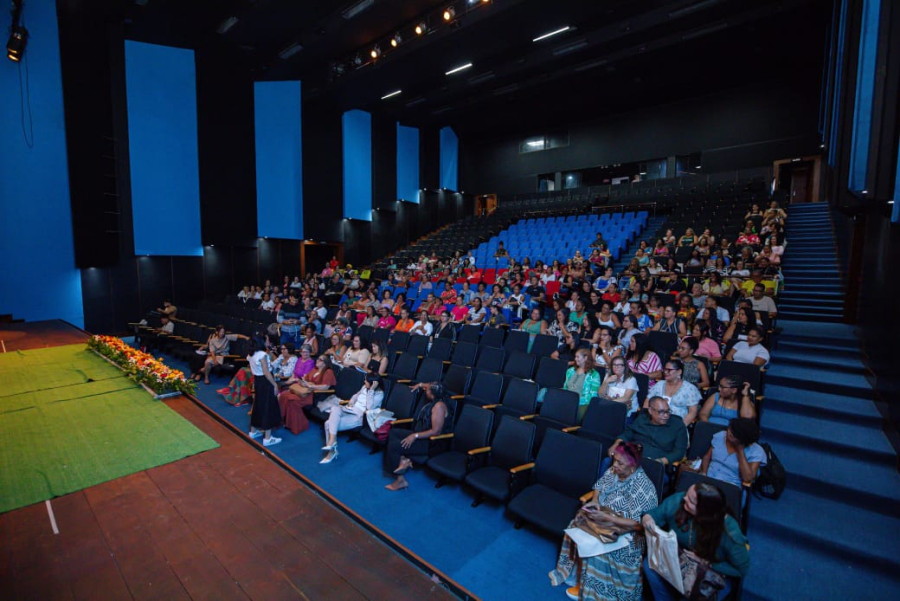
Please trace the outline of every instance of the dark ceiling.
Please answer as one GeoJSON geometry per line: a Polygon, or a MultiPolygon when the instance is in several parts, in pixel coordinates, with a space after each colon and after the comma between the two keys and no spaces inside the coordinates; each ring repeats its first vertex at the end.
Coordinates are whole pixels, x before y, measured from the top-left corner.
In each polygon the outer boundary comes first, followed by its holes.
{"type": "Polygon", "coordinates": [[[114,3],[127,23],[127,35],[133,39],[219,51],[261,80],[302,79],[306,100],[388,113],[407,124],[452,124],[459,132],[483,138],[511,131],[534,130],[713,92],[724,87],[764,85],[771,80],[798,77],[810,82],[810,73],[820,73],[832,2],[811,0],[490,0],[372,0],[370,6],[352,18],[341,16],[356,0],[137,0],[114,3]],[[571,30],[535,43],[534,37],[567,25],[571,30]],[[447,25],[439,13],[452,4],[457,16],[447,25]],[[419,37],[411,29],[425,18],[431,31],[419,37]],[[279,58],[279,53],[296,43],[303,47],[288,59],[279,58]],[[473,67],[453,75],[444,75],[450,68],[472,62],[473,67]],[[238,20],[225,34],[216,32],[230,16],[238,20]],[[368,53],[376,43],[384,54],[376,61],[369,60],[368,53]],[[394,51],[388,43],[400,31],[404,42],[394,51]],[[351,61],[358,53],[365,62],[357,69],[351,61]],[[381,97],[397,89],[403,92],[383,101],[381,97]]]}

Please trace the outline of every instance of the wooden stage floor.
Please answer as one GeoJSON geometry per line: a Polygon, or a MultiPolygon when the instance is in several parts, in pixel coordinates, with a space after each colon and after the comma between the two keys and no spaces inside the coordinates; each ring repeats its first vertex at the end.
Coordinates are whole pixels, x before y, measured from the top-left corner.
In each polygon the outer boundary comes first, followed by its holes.
{"type": "MultiPolygon", "coordinates": [[[[51,500],[59,534],[53,532],[46,504],[41,503],[0,515],[0,598],[5,599],[350,599],[454,599],[453,594],[326,501],[188,399],[180,397],[166,403],[222,445],[216,449],[51,500]]],[[[77,339],[64,329],[48,338],[49,328],[42,326],[21,339],[27,349],[48,346],[27,339],[60,340],[62,344],[84,341],[83,333],[77,339]]]]}

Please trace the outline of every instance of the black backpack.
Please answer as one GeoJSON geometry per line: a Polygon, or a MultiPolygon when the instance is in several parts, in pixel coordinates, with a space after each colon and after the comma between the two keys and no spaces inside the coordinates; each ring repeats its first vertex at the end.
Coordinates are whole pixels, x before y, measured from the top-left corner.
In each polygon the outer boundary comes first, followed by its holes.
{"type": "Polygon", "coordinates": [[[786,486],[786,470],[768,443],[759,443],[766,454],[766,464],[760,467],[758,476],[753,485],[753,489],[757,497],[761,496],[766,498],[777,499],[781,496],[786,486]]]}

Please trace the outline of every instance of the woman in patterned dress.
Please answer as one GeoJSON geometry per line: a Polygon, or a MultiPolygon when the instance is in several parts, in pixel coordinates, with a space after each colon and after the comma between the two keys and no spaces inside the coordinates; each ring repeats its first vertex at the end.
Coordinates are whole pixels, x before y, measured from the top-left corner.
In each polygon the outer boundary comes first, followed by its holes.
{"type": "Polygon", "coordinates": [[[641,515],[658,505],[657,490],[641,468],[642,448],[640,444],[623,442],[616,447],[612,465],[594,486],[594,495],[588,505],[610,508],[622,517],[613,518],[615,526],[633,533],[633,539],[628,546],[608,553],[585,558],[579,558],[576,544],[569,536],[564,537],[556,567],[549,575],[552,585],[557,586],[563,583],[574,584],[566,591],[569,598],[584,600],[617,600],[640,601],[642,596],[641,564],[645,548],[645,543],[640,523],[641,515]]]}

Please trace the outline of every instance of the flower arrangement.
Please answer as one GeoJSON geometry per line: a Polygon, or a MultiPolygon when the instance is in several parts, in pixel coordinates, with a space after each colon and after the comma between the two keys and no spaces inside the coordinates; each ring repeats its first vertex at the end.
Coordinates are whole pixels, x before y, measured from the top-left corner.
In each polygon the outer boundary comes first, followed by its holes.
{"type": "Polygon", "coordinates": [[[119,338],[110,336],[93,335],[88,342],[88,347],[121,368],[130,378],[154,392],[159,397],[175,393],[195,394],[195,383],[185,377],[184,373],[178,370],[170,368],[163,363],[162,358],[157,359],[127,344],[119,338]]]}

